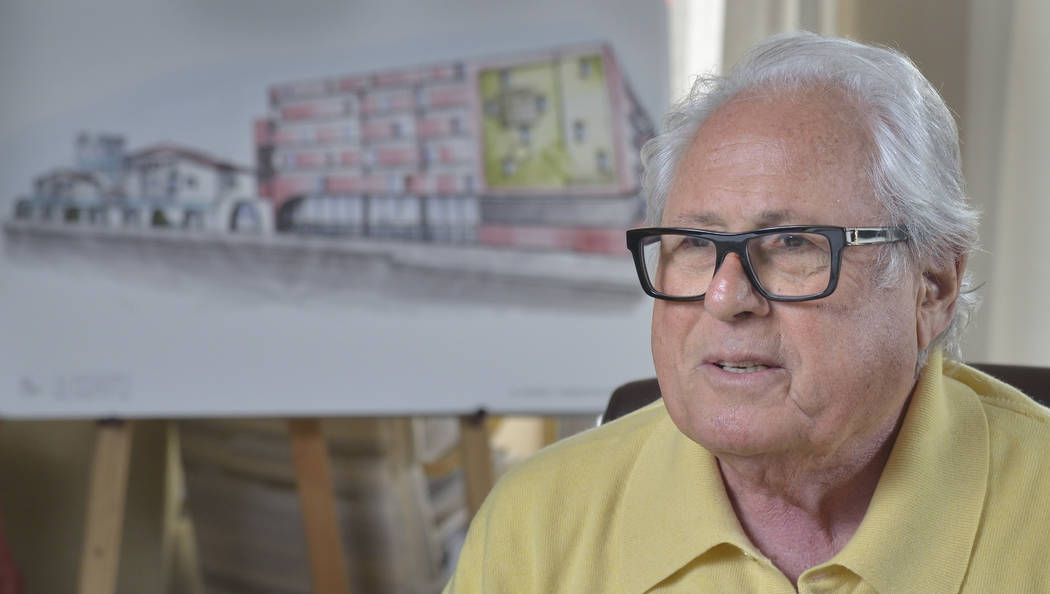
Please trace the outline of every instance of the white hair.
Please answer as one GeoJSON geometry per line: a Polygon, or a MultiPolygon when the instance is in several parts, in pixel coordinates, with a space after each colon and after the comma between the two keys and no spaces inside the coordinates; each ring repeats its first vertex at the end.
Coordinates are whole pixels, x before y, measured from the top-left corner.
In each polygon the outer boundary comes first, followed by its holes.
{"type": "MultiPolygon", "coordinates": [[[[951,263],[977,249],[978,212],[967,202],[960,162],[958,134],[954,118],[937,92],[907,57],[895,50],[807,33],[777,35],[751,50],[726,76],[699,76],[687,97],[673,106],[665,117],[663,133],[649,141],[641,150],[644,167],[643,190],[647,198],[647,218],[652,225],[659,225],[678,162],[708,116],[732,98],[742,93],[763,92],[783,93],[815,87],[838,91],[857,108],[861,123],[869,133],[867,175],[876,197],[887,213],[887,225],[904,227],[910,241],[881,247],[879,265],[881,286],[887,286],[898,280],[910,262],[920,268],[951,263]]],[[[979,303],[970,275],[966,272],[950,325],[930,346],[942,345],[947,356],[960,359],[960,335],[979,303]]]]}

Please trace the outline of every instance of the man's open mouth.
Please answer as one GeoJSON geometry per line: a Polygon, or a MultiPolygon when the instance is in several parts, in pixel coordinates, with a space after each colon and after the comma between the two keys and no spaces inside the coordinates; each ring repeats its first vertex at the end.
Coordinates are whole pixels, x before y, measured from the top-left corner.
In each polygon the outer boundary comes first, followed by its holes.
{"type": "Polygon", "coordinates": [[[754,362],[718,362],[715,364],[725,371],[736,373],[750,373],[764,370],[769,368],[766,365],[754,362]]]}

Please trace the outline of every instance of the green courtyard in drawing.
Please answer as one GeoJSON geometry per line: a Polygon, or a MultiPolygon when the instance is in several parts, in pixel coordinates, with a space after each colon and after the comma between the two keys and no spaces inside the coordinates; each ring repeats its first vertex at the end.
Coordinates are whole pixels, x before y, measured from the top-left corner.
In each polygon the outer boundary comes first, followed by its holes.
{"type": "Polygon", "coordinates": [[[576,186],[614,184],[616,169],[611,111],[603,60],[600,54],[561,57],[509,67],[481,70],[478,80],[482,108],[484,173],[488,187],[503,190],[570,189],[576,186]]]}

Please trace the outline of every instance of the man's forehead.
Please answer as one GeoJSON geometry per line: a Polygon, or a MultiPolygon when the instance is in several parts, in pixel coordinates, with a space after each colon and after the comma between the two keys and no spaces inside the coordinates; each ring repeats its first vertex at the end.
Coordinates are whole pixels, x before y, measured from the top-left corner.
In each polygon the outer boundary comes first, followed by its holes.
{"type": "Polygon", "coordinates": [[[676,168],[661,225],[714,230],[746,230],[790,224],[829,224],[879,216],[877,205],[871,204],[872,190],[866,167],[867,160],[865,134],[855,118],[843,118],[844,99],[833,94],[804,91],[777,101],[766,97],[738,96],[715,111],[699,128],[676,168]]]}
{"type": "Polygon", "coordinates": [[[869,136],[856,105],[841,93],[831,89],[804,88],[780,93],[759,94],[746,92],[736,95],[717,108],[702,124],[692,139],[689,152],[715,166],[742,150],[761,155],[768,160],[762,163],[767,167],[789,166],[784,160],[804,154],[810,158],[838,161],[847,150],[857,155],[865,154],[869,136]]]}

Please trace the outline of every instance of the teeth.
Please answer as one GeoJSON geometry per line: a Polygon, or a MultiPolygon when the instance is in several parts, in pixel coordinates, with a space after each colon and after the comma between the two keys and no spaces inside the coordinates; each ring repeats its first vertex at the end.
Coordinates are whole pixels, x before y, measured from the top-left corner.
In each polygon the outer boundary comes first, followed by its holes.
{"type": "Polygon", "coordinates": [[[768,369],[768,366],[753,362],[719,362],[718,366],[727,371],[735,373],[750,373],[768,369]]]}

